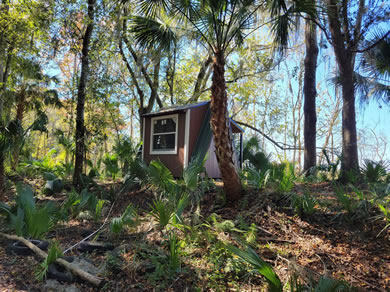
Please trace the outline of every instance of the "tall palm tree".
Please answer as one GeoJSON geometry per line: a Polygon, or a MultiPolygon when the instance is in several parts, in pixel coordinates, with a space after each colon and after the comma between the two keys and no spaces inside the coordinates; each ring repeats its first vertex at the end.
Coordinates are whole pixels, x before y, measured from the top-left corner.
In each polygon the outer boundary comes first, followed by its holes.
{"type": "Polygon", "coordinates": [[[305,39],[306,53],[304,63],[305,68],[304,73],[304,146],[304,171],[308,170],[316,165],[316,124],[317,120],[316,111],[316,97],[317,93],[316,88],[316,79],[317,61],[318,53],[317,34],[316,30],[317,26],[309,19],[307,19],[305,25],[305,39]]]}
{"type": "MultiPolygon", "coordinates": [[[[224,185],[224,189],[228,201],[234,201],[242,197],[242,185],[233,161],[233,151],[231,140],[230,122],[227,109],[228,100],[225,77],[225,63],[228,56],[236,47],[241,45],[246,37],[254,31],[266,24],[258,22],[258,16],[260,11],[267,8],[264,1],[250,0],[204,0],[200,1],[192,0],[175,1],[171,0],[156,0],[152,1],[142,0],[139,6],[143,16],[137,16],[132,19],[131,30],[134,34],[135,39],[142,45],[150,47],[162,46],[169,50],[171,42],[176,41],[176,30],[186,30],[197,37],[200,42],[212,55],[212,65],[213,73],[211,91],[211,126],[214,137],[216,154],[224,185]],[[175,27],[166,24],[172,21],[174,16],[175,22],[175,27]]],[[[273,24],[273,29],[276,33],[276,41],[283,48],[287,45],[288,35],[288,29],[294,19],[290,16],[305,7],[298,5],[296,0],[290,7],[282,0],[271,2],[269,7],[273,24]]]]}

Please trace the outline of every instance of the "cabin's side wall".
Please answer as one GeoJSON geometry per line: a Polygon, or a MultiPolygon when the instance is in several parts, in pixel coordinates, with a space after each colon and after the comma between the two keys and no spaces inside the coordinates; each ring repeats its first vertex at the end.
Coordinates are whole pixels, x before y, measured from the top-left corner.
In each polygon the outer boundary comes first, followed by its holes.
{"type": "Polygon", "coordinates": [[[205,164],[205,167],[208,177],[213,178],[221,178],[221,175],[217,159],[215,152],[215,148],[214,139],[211,140],[210,146],[207,153],[208,157],[208,158],[205,164]]]}
{"type": "Polygon", "coordinates": [[[150,161],[159,159],[169,168],[172,173],[174,177],[179,177],[182,175],[184,158],[184,149],[185,127],[185,121],[186,113],[181,111],[178,115],[178,125],[177,148],[177,154],[160,154],[156,155],[150,154],[151,132],[151,117],[145,117],[145,122],[143,146],[143,152],[144,161],[149,165],[150,161]]]}
{"type": "Polygon", "coordinates": [[[190,123],[189,144],[188,151],[189,151],[188,155],[189,159],[190,159],[194,149],[194,147],[196,143],[204,117],[207,111],[209,104],[207,104],[197,107],[191,108],[190,123]]]}

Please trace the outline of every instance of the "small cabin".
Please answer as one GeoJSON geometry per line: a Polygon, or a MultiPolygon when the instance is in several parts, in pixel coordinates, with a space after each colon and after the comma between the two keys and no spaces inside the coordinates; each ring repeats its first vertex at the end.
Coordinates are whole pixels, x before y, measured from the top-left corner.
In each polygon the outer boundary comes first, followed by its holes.
{"type": "MultiPolygon", "coordinates": [[[[205,157],[206,153],[208,158],[205,165],[208,176],[212,178],[220,178],[221,176],[215,152],[214,141],[210,123],[210,101],[195,104],[167,107],[155,112],[146,114],[142,116],[143,130],[143,136],[142,159],[147,163],[158,159],[165,164],[172,173],[174,177],[181,177],[184,168],[188,166],[189,162],[196,157],[205,157]]],[[[242,164],[242,152],[243,130],[230,118],[230,124],[233,140],[233,147],[235,150],[235,156],[234,161],[237,168],[241,168],[242,164]]]]}

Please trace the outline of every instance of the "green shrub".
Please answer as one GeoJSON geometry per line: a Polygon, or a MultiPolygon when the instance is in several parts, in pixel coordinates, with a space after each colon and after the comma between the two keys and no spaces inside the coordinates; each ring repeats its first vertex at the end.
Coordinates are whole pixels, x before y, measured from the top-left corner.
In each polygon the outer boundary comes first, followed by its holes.
{"type": "Polygon", "coordinates": [[[266,186],[267,183],[271,173],[271,170],[269,169],[265,171],[258,170],[253,167],[249,166],[245,167],[242,173],[242,177],[246,182],[249,185],[254,187],[258,189],[261,189],[266,186]]]}
{"type": "Polygon", "coordinates": [[[115,154],[111,154],[113,155],[106,154],[103,160],[101,161],[103,162],[105,166],[106,174],[112,177],[113,180],[115,180],[120,170],[118,163],[118,156],[115,154]]]}
{"type": "Polygon", "coordinates": [[[336,187],[335,190],[336,197],[338,201],[341,205],[349,214],[353,214],[355,212],[357,205],[356,201],[348,194],[345,191],[342,187],[336,187]]]}
{"type": "Polygon", "coordinates": [[[42,207],[36,207],[35,200],[32,189],[28,186],[23,186],[19,184],[17,187],[17,195],[15,207],[8,210],[10,227],[14,229],[17,235],[24,236],[22,235],[27,235],[33,238],[39,239],[43,237],[54,225],[58,216],[58,211],[56,206],[51,201],[42,207]]]}
{"type": "Polygon", "coordinates": [[[41,281],[46,278],[47,273],[49,268],[49,265],[53,263],[59,258],[63,256],[63,254],[58,242],[54,241],[52,241],[49,248],[47,256],[43,262],[39,265],[38,269],[35,273],[36,278],[40,281],[41,281]]]}
{"type": "Polygon", "coordinates": [[[385,161],[383,161],[375,162],[371,160],[365,159],[361,168],[361,171],[367,182],[372,183],[380,182],[385,180],[387,172],[386,171],[387,165],[385,161]]]}
{"type": "Polygon", "coordinates": [[[294,212],[300,216],[301,217],[305,215],[309,216],[313,214],[316,210],[316,205],[317,207],[318,203],[314,196],[310,195],[310,194],[305,192],[302,196],[301,196],[297,194],[292,194],[291,199],[292,197],[292,202],[294,210],[294,212]]]}
{"type": "Polygon", "coordinates": [[[134,226],[137,220],[137,213],[135,209],[132,205],[128,205],[123,214],[119,217],[114,217],[111,221],[110,227],[110,231],[115,234],[119,234],[123,229],[126,226],[134,226]]]}
{"type": "Polygon", "coordinates": [[[271,171],[272,176],[272,180],[278,183],[278,189],[283,192],[289,192],[293,189],[294,185],[295,178],[294,168],[293,164],[292,164],[288,162],[285,162],[280,164],[272,166],[272,173],[271,171]]]}
{"type": "Polygon", "coordinates": [[[226,245],[226,249],[237,256],[242,260],[248,264],[252,265],[256,270],[258,272],[265,278],[269,285],[269,291],[274,292],[279,292],[283,291],[283,286],[278,276],[274,271],[270,265],[260,258],[254,250],[250,246],[246,246],[245,250],[242,250],[230,244],[226,245]]]}
{"type": "Polygon", "coordinates": [[[252,137],[248,140],[244,142],[243,153],[243,159],[244,161],[248,161],[251,166],[255,169],[260,172],[265,173],[268,169],[272,168],[272,164],[271,164],[269,159],[270,159],[269,155],[266,155],[261,149],[260,144],[258,138],[254,136],[255,137],[252,137]]]}

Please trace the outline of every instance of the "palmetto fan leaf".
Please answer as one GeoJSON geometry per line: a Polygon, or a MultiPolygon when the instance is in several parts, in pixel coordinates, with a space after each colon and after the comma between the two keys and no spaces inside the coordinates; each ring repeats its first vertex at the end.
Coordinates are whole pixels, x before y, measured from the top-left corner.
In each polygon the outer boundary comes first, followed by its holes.
{"type": "MultiPolygon", "coordinates": [[[[367,102],[371,98],[379,102],[390,103],[390,36],[381,40],[380,40],[376,46],[370,50],[367,51],[361,56],[360,61],[359,73],[355,72],[355,83],[357,91],[359,94],[361,103],[367,102]]],[[[375,43],[378,39],[382,38],[383,32],[378,32],[374,39],[374,40],[369,43],[375,43]]]]}
{"type": "Polygon", "coordinates": [[[151,18],[140,16],[135,16],[130,19],[130,25],[129,29],[133,34],[139,45],[144,47],[155,48],[160,47],[169,50],[176,41],[176,34],[171,26],[169,22],[165,22],[160,18],[151,18]]]}
{"type": "Polygon", "coordinates": [[[276,46],[279,53],[283,53],[286,48],[287,48],[289,39],[289,33],[293,27],[297,25],[299,20],[299,15],[303,13],[307,14],[308,17],[315,18],[316,14],[316,7],[314,3],[310,1],[306,0],[294,0],[287,6],[286,1],[282,0],[277,0],[275,1],[271,1],[271,14],[272,22],[271,29],[274,35],[274,42],[276,46]]]}
{"type": "Polygon", "coordinates": [[[383,84],[379,82],[374,78],[361,75],[356,72],[354,77],[356,91],[359,93],[360,99],[360,104],[367,103],[371,99],[375,99],[378,103],[382,101],[386,103],[390,103],[390,86],[383,84]]]}
{"type": "Polygon", "coordinates": [[[167,11],[169,7],[170,1],[168,0],[142,0],[140,1],[139,2],[139,9],[141,13],[142,14],[150,17],[154,17],[158,15],[163,11],[167,11]]]}

